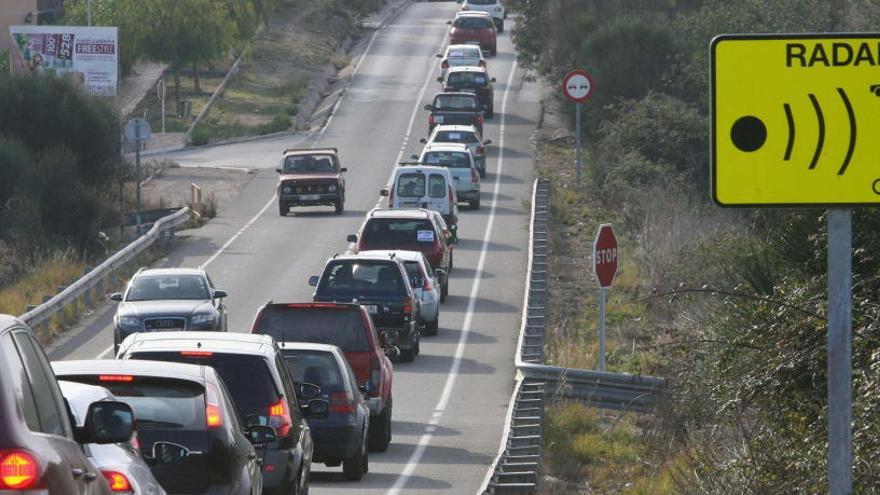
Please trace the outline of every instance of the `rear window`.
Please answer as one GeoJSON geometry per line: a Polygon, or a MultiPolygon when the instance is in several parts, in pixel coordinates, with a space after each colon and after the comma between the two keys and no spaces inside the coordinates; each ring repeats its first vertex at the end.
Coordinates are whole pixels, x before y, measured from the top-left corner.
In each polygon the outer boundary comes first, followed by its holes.
{"type": "Polygon", "coordinates": [[[484,29],[493,27],[492,21],[484,18],[474,17],[461,17],[454,22],[454,26],[458,28],[469,29],[484,29]]]}
{"type": "Polygon", "coordinates": [[[286,349],[282,351],[283,357],[294,382],[299,383],[309,383],[320,386],[324,392],[346,388],[345,384],[336,359],[334,355],[328,352],[304,350],[294,350],[286,349]]]}
{"type": "Polygon", "coordinates": [[[478,143],[478,140],[476,136],[473,132],[459,131],[441,131],[436,134],[434,140],[435,142],[448,143],[458,143],[471,144],[478,143]]]}
{"type": "Polygon", "coordinates": [[[397,194],[401,197],[423,197],[425,194],[425,176],[421,173],[407,173],[399,175],[397,183],[397,194]]]}
{"type": "Polygon", "coordinates": [[[337,171],[334,158],[330,155],[294,155],[285,157],[283,164],[283,171],[286,173],[306,173],[310,172],[329,173],[334,173],[337,171]]]}
{"type": "Polygon", "coordinates": [[[318,288],[318,293],[352,294],[354,296],[378,296],[405,295],[406,287],[396,263],[380,261],[365,261],[341,260],[339,261],[331,261],[326,268],[318,288]]]}
{"type": "Polygon", "coordinates": [[[450,49],[447,54],[447,58],[481,58],[482,55],[479,49],[475,47],[476,48],[462,48],[450,49]]]}
{"type": "Polygon", "coordinates": [[[432,198],[445,198],[447,193],[447,186],[445,177],[438,174],[431,174],[429,177],[429,196],[432,198]]]}
{"type": "Polygon", "coordinates": [[[447,167],[452,168],[470,168],[471,164],[467,153],[459,152],[435,151],[430,151],[425,154],[423,161],[427,164],[447,167]]]}
{"type": "Polygon", "coordinates": [[[493,5],[495,4],[497,0],[468,0],[467,4],[474,5],[493,5]]]}
{"type": "Polygon", "coordinates": [[[330,344],[338,346],[345,352],[366,352],[370,350],[370,345],[359,311],[334,309],[271,307],[265,307],[261,314],[256,333],[271,335],[278,342],[298,342],[330,344]]]}
{"type": "Polygon", "coordinates": [[[210,366],[216,369],[225,383],[243,421],[249,415],[255,414],[262,416],[267,416],[269,406],[277,401],[280,395],[265,361],[262,356],[239,354],[215,353],[210,356],[186,356],[179,352],[135,352],[129,358],[177,362],[210,366]]]}
{"type": "Polygon", "coordinates": [[[368,245],[397,245],[408,244],[431,243],[435,240],[434,228],[430,220],[373,218],[367,222],[362,234],[364,243],[368,245]]]}
{"type": "Polygon", "coordinates": [[[476,72],[451,72],[447,78],[447,85],[454,87],[479,87],[487,85],[487,78],[484,73],[476,72]]]}
{"type": "Polygon", "coordinates": [[[184,381],[135,377],[132,382],[100,382],[96,380],[92,383],[107,388],[115,397],[131,406],[139,429],[206,429],[204,389],[201,385],[184,381]]]}
{"type": "Polygon", "coordinates": [[[437,110],[476,110],[478,107],[478,102],[476,96],[464,95],[436,95],[433,105],[433,108],[437,110]]]}

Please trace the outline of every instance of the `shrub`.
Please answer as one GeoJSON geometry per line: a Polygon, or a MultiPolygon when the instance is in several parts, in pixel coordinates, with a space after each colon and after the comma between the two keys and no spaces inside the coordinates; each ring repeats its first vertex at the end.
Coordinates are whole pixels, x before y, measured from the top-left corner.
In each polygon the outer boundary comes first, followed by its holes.
{"type": "Polygon", "coordinates": [[[204,128],[198,125],[193,131],[190,136],[191,144],[196,145],[204,145],[208,143],[210,139],[210,133],[204,128]]]}
{"type": "Polygon", "coordinates": [[[291,119],[289,115],[285,114],[276,114],[270,122],[260,125],[257,130],[257,134],[261,135],[285,131],[291,126],[291,119]]]}

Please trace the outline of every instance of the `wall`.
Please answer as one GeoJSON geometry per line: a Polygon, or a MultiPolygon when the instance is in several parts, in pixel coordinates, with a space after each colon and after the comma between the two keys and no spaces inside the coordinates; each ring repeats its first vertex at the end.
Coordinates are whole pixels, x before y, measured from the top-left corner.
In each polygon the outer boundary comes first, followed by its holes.
{"type": "Polygon", "coordinates": [[[25,24],[25,18],[28,13],[32,13],[32,23],[36,25],[37,19],[37,0],[0,0],[0,53],[8,51],[10,44],[9,26],[25,24]]]}

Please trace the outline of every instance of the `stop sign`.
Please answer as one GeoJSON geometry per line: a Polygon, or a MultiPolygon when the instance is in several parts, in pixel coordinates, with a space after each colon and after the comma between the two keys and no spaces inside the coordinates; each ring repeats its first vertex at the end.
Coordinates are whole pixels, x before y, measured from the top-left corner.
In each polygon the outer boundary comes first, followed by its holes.
{"type": "Polygon", "coordinates": [[[600,288],[607,288],[611,286],[615,277],[618,265],[618,253],[617,240],[613,228],[611,224],[601,224],[593,244],[593,254],[594,272],[600,288]]]}

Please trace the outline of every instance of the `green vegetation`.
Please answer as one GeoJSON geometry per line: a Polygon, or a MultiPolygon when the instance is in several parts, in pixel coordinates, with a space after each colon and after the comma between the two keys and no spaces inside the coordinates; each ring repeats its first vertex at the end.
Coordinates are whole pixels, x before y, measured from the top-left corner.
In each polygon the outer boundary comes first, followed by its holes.
{"type": "MultiPolygon", "coordinates": [[[[880,4],[871,0],[750,1],[694,0],[688,2],[513,0],[511,4],[523,14],[514,35],[523,63],[551,81],[558,81],[569,68],[580,66],[592,72],[599,92],[587,108],[588,165],[584,187],[573,187],[570,151],[547,142],[538,147],[544,173],[555,177],[553,252],[583,257],[600,220],[615,222],[626,260],[609,305],[609,369],[661,375],[671,380],[666,402],[654,418],[621,418],[625,440],[596,420],[574,420],[569,409],[551,411],[549,432],[566,424],[591,438],[564,434],[548,442],[546,474],[587,481],[596,492],[649,493],[817,493],[826,491],[825,220],[822,210],[721,210],[710,203],[708,175],[708,43],[714,35],[731,32],[825,32],[867,29],[880,17],[880,4]],[[631,485],[603,478],[601,469],[610,465],[631,485]],[[610,442],[627,455],[604,456],[610,442]]],[[[854,213],[854,473],[857,493],[872,493],[880,482],[877,453],[880,449],[880,304],[879,219],[876,210],[862,209],[854,213]]],[[[555,291],[580,302],[553,309],[550,358],[565,366],[592,367],[595,360],[596,314],[593,290],[579,288],[566,273],[578,273],[560,259],[554,268],[555,291]]]]}

